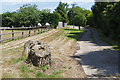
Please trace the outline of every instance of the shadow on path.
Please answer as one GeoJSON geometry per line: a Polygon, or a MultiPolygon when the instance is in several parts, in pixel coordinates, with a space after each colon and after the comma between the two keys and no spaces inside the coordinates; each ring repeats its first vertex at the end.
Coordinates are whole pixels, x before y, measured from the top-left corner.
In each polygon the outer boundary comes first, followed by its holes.
{"type": "Polygon", "coordinates": [[[98,77],[103,76],[101,77],[108,76],[116,76],[116,75],[118,72],[118,51],[116,51],[110,46],[104,42],[100,40],[97,32],[91,29],[87,29],[87,31],[77,43],[79,44],[80,48],[80,50],[77,50],[75,54],[75,56],[72,56],[75,58],[81,63],[84,70],[88,77],[89,76],[96,76],[98,77]],[[93,40],[94,38],[94,42],[93,40]]]}

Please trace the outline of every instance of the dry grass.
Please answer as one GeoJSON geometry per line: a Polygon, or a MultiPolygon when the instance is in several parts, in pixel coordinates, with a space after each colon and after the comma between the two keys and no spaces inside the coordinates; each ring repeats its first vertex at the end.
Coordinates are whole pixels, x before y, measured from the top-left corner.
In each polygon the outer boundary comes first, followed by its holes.
{"type": "Polygon", "coordinates": [[[58,77],[59,78],[64,76],[65,77],[83,77],[81,78],[85,77],[85,74],[81,71],[82,67],[78,66],[76,62],[71,57],[74,51],[73,46],[75,45],[76,41],[78,38],[78,32],[81,33],[82,33],[82,31],[74,30],[67,29],[67,30],[63,28],[64,29],[57,29],[58,32],[57,32],[46,37],[41,40],[42,41],[49,44],[52,54],[52,59],[54,59],[53,63],[54,62],[55,62],[50,69],[45,71],[44,73],[40,70],[39,70],[35,67],[30,64],[29,66],[24,63],[21,59],[22,52],[23,50],[23,46],[17,47],[19,48],[7,49],[2,50],[2,58],[3,74],[2,78],[37,78],[35,77],[41,78],[45,77],[46,78],[54,78],[58,77]],[[53,58],[59,58],[59,60],[55,61],[56,59],[53,58]],[[79,69],[80,67],[80,70],[77,70],[77,68],[79,69]],[[77,31],[77,36],[76,34],[77,31]]]}

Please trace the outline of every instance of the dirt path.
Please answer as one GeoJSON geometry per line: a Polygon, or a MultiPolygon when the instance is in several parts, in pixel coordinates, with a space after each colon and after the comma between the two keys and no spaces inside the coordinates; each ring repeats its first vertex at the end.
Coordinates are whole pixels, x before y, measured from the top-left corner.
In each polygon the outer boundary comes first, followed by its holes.
{"type": "Polygon", "coordinates": [[[43,42],[48,44],[50,47],[52,55],[52,59],[54,60],[54,64],[52,66],[50,70],[46,71],[46,73],[49,73],[47,74],[54,72],[52,71],[57,71],[61,70],[65,72],[61,74],[66,78],[85,78],[86,76],[84,71],[83,70],[82,66],[72,57],[73,55],[74,50],[73,46],[77,43],[73,40],[71,40],[64,38],[64,34],[63,36],[62,34],[66,33],[60,30],[51,30],[53,31],[49,31],[49,32],[38,35],[33,36],[31,37],[18,40],[6,43],[2,45],[3,52],[4,54],[2,55],[2,59],[3,59],[1,63],[2,63],[2,68],[3,76],[6,77],[19,78],[22,76],[18,73],[20,73],[19,68],[19,67],[21,63],[21,62],[16,63],[14,64],[10,63],[11,59],[14,58],[18,58],[20,57],[23,50],[23,46],[26,41],[29,40],[35,40],[35,41],[39,40],[43,42]]]}
{"type": "Polygon", "coordinates": [[[91,29],[87,29],[87,31],[82,37],[78,42],[77,40],[78,45],[80,46],[80,50],[76,50],[78,51],[74,54],[78,57],[76,58],[81,64],[82,62],[82,66],[84,70],[88,77],[103,77],[116,76],[116,75],[118,72],[118,51],[114,51],[116,50],[112,49],[112,46],[109,45],[100,40],[98,34],[95,30],[91,29]]]}

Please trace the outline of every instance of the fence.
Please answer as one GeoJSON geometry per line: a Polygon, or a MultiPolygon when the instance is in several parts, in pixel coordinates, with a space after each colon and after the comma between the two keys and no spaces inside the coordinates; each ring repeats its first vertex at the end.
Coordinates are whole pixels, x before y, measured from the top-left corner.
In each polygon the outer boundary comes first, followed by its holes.
{"type": "Polygon", "coordinates": [[[50,29],[50,27],[22,27],[18,28],[12,28],[4,29],[0,29],[0,43],[4,41],[12,40],[20,38],[28,37],[33,36],[33,35],[42,33],[46,31],[49,31],[50,29]],[[7,32],[7,33],[6,34],[6,32],[7,32]]]}

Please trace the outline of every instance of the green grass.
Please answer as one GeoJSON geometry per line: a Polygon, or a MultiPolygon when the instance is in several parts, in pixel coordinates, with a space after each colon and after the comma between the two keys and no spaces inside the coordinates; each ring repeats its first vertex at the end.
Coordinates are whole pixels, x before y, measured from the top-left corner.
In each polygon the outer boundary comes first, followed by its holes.
{"type": "Polygon", "coordinates": [[[72,39],[77,41],[82,35],[85,31],[76,29],[68,28],[62,28],[61,30],[65,31],[67,33],[63,34],[67,39],[72,39]]]}
{"type": "Polygon", "coordinates": [[[120,51],[120,49],[116,41],[113,40],[105,36],[101,33],[99,33],[99,36],[101,40],[112,46],[112,48],[116,49],[114,50],[120,51]]]}
{"type": "Polygon", "coordinates": [[[27,73],[31,71],[30,70],[26,64],[22,64],[19,68],[21,73],[21,76],[24,78],[29,78],[29,74],[28,76],[29,73],[27,73]]]}
{"type": "Polygon", "coordinates": [[[57,71],[53,71],[53,74],[56,75],[63,73],[65,72],[63,71],[59,71],[61,70],[57,71]]]}
{"type": "MultiPolygon", "coordinates": [[[[21,73],[20,72],[21,76],[21,77],[25,78],[29,78],[33,77],[38,78],[62,78],[64,77],[58,74],[63,73],[62,71],[58,71],[54,72],[54,74],[49,75],[42,72],[38,71],[37,70],[38,67],[34,67],[34,69],[30,69],[26,64],[21,64],[19,68],[21,73]],[[32,75],[33,76],[30,75],[31,73],[32,75]]],[[[47,68],[47,67],[46,66],[46,68],[47,68]]]]}
{"type": "Polygon", "coordinates": [[[45,74],[39,71],[40,72],[38,72],[34,75],[38,78],[63,78],[63,76],[59,75],[51,75],[45,74]]]}
{"type": "Polygon", "coordinates": [[[17,63],[23,60],[21,59],[23,58],[16,58],[18,59],[12,58],[10,61],[10,63],[17,63]]]}
{"type": "Polygon", "coordinates": [[[70,69],[73,67],[71,66],[67,67],[70,69]]]}
{"type": "Polygon", "coordinates": [[[26,64],[22,64],[20,67],[20,71],[23,72],[28,72],[29,70],[28,66],[26,64]]]}

